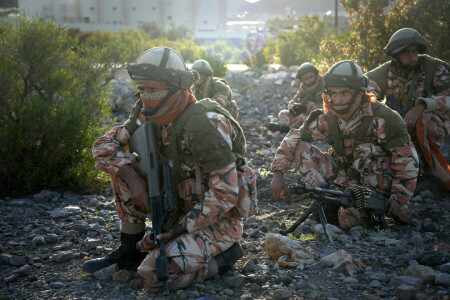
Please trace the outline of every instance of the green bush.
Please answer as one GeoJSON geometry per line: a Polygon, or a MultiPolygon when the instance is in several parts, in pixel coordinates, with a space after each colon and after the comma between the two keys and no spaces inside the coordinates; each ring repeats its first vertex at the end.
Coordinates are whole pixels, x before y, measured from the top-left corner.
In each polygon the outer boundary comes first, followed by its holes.
{"type": "Polygon", "coordinates": [[[124,59],[112,56],[111,52],[92,51],[77,44],[76,40],[67,35],[64,28],[39,18],[29,19],[20,17],[12,21],[0,24],[1,41],[0,46],[0,130],[0,190],[3,194],[16,195],[36,192],[43,188],[56,188],[61,186],[86,189],[99,187],[105,182],[105,178],[95,170],[91,150],[93,143],[102,133],[101,124],[107,124],[110,113],[106,104],[109,94],[108,81],[111,77],[111,66],[124,59]]]}

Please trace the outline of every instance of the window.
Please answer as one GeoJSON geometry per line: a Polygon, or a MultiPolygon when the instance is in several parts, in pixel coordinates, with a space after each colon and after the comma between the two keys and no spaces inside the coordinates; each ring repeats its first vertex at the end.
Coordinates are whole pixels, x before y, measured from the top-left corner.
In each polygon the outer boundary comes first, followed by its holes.
{"type": "Polygon", "coordinates": [[[116,25],[117,23],[117,21],[113,21],[113,24],[116,25]]]}
{"type": "Polygon", "coordinates": [[[152,10],[155,11],[156,9],[156,7],[152,7],[152,10]]]}
{"type": "Polygon", "coordinates": [[[90,10],[93,11],[95,10],[95,7],[90,7],[90,10]]]}
{"type": "Polygon", "coordinates": [[[167,16],[167,19],[170,20],[172,19],[172,16],[167,16]]]}
{"type": "Polygon", "coordinates": [[[136,7],[132,7],[132,10],[136,10],[136,7]]]}
{"type": "Polygon", "coordinates": [[[111,9],[116,10],[117,10],[117,7],[114,7],[111,9]]]}

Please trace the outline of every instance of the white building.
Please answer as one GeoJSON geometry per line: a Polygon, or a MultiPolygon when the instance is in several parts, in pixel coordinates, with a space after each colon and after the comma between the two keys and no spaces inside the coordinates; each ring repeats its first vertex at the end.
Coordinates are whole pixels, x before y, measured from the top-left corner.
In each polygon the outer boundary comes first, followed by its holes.
{"type": "Polygon", "coordinates": [[[61,25],[66,24],[70,28],[78,28],[82,31],[111,31],[118,32],[124,29],[138,29],[141,24],[148,22],[155,22],[166,29],[172,26],[185,25],[198,39],[226,31],[227,6],[225,0],[19,0],[18,4],[20,12],[25,12],[27,16],[42,15],[45,19],[52,20],[61,25]]]}

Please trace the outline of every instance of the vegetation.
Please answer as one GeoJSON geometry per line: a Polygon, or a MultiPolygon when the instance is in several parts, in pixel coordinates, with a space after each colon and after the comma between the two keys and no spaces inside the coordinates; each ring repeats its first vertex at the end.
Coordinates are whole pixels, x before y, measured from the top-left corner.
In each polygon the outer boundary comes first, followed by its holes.
{"type": "Polygon", "coordinates": [[[78,46],[76,41],[65,34],[64,28],[57,26],[52,22],[47,22],[42,19],[28,19],[20,17],[12,21],[0,24],[0,83],[0,122],[1,126],[0,137],[0,190],[11,195],[28,193],[38,191],[43,188],[55,188],[63,185],[67,186],[87,188],[99,179],[99,174],[94,171],[94,164],[90,149],[94,141],[102,132],[101,124],[107,123],[109,112],[106,103],[108,95],[108,82],[112,77],[111,66],[123,60],[120,54],[113,56],[111,50],[115,47],[107,47],[104,52],[78,46]]]}
{"type": "Polygon", "coordinates": [[[444,60],[450,61],[450,41],[447,37],[450,31],[450,24],[447,20],[450,16],[450,2],[446,1],[422,0],[398,0],[393,2],[392,7],[389,0],[340,0],[350,18],[350,29],[341,34],[328,27],[329,19],[316,17],[306,17],[302,19],[295,30],[285,33],[280,33],[272,40],[268,41],[264,50],[255,57],[249,60],[248,65],[256,66],[266,62],[270,56],[274,56],[279,63],[286,65],[299,65],[305,61],[309,61],[315,64],[324,72],[332,65],[340,60],[350,59],[358,62],[364,70],[369,70],[378,66],[388,60],[383,51],[391,35],[399,29],[406,27],[417,29],[430,43],[428,54],[444,60]]]}

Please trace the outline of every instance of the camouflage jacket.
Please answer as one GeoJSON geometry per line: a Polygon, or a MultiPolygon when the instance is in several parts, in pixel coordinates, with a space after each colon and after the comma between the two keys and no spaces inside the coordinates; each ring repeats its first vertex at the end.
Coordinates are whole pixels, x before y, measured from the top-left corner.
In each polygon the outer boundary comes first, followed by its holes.
{"type": "Polygon", "coordinates": [[[238,108],[236,103],[233,99],[231,89],[224,79],[216,77],[209,77],[206,81],[202,86],[202,88],[197,89],[195,88],[193,89],[194,95],[198,101],[207,97],[216,101],[224,108],[229,111],[234,118],[237,118],[238,114],[238,108]]]}
{"type": "Polygon", "coordinates": [[[425,112],[434,112],[447,113],[450,107],[450,70],[446,67],[445,63],[437,64],[435,68],[433,78],[430,82],[431,87],[426,87],[427,75],[425,64],[429,64],[433,62],[433,58],[426,56],[420,56],[418,68],[407,75],[403,74],[395,60],[388,62],[380,68],[386,65],[388,68],[385,78],[387,82],[386,91],[383,91],[381,87],[384,84],[376,81],[375,76],[372,75],[376,69],[367,73],[369,80],[368,92],[375,94],[379,100],[383,100],[385,95],[393,95],[399,105],[401,105],[404,111],[403,115],[416,104],[420,102],[426,104],[425,112]],[[410,92],[411,84],[416,81],[413,92],[410,92]],[[412,94],[411,103],[408,103],[408,94],[412,94]]]}
{"type": "MultiPolygon", "coordinates": [[[[214,226],[234,234],[232,240],[239,241],[242,233],[241,222],[233,209],[237,204],[238,186],[238,179],[236,167],[234,162],[220,169],[206,173],[200,168],[201,192],[199,196],[196,190],[196,169],[195,162],[180,163],[179,179],[180,183],[178,197],[187,202],[192,200],[194,206],[183,208],[185,213],[179,220],[190,234],[209,226],[214,226]]],[[[116,178],[116,173],[122,165],[136,163],[137,157],[128,151],[128,144],[130,137],[130,132],[124,125],[113,128],[107,133],[96,141],[92,150],[96,168],[110,174],[112,181],[121,179],[116,178]]],[[[217,113],[207,112],[206,116],[231,147],[234,136],[234,131],[227,118],[217,113]]],[[[192,156],[191,150],[195,142],[189,134],[182,134],[179,143],[179,152],[192,156]]],[[[170,148],[171,132],[171,124],[160,127],[163,146],[170,148]]],[[[145,118],[141,113],[136,122],[139,126],[145,118]]],[[[125,202],[130,202],[130,199],[121,199],[125,202]]]]}
{"type": "MultiPolygon", "coordinates": [[[[350,168],[354,168],[355,164],[369,164],[374,172],[383,171],[383,164],[387,156],[390,162],[390,167],[392,171],[392,183],[390,197],[396,198],[402,203],[406,203],[413,196],[414,190],[410,188],[411,182],[416,183],[418,172],[418,159],[416,150],[411,142],[392,148],[387,151],[383,150],[382,145],[386,143],[386,136],[390,133],[386,131],[387,125],[386,120],[381,117],[373,117],[368,133],[372,138],[372,143],[368,144],[361,144],[355,148],[353,136],[357,131],[363,117],[373,116],[372,107],[370,102],[364,102],[353,118],[347,122],[338,118],[338,125],[340,130],[345,138],[343,142],[345,154],[353,154],[354,162],[350,168]],[[374,153],[377,156],[376,161],[372,162],[374,158],[374,153]]],[[[272,171],[281,171],[285,173],[290,169],[293,161],[297,146],[302,140],[301,129],[293,129],[286,135],[277,151],[272,166],[272,171]]],[[[323,112],[319,114],[309,115],[314,119],[306,121],[303,126],[307,126],[308,138],[304,137],[304,139],[311,139],[314,141],[323,141],[331,139],[331,133],[326,116],[323,112]]],[[[338,158],[331,147],[329,152],[334,158],[338,158]]]]}

